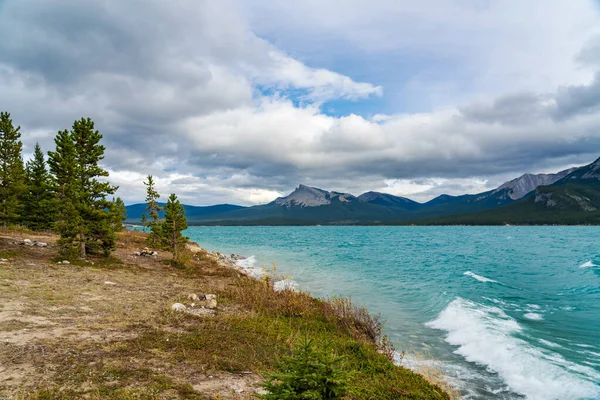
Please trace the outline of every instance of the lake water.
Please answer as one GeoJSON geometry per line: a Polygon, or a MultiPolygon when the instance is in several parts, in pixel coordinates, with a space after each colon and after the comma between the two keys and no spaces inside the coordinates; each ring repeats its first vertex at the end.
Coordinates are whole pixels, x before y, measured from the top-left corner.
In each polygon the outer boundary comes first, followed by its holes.
{"type": "Polygon", "coordinates": [[[409,367],[428,363],[442,369],[461,390],[466,399],[600,399],[600,227],[312,227],[191,227],[186,234],[206,249],[249,256],[245,264],[266,265],[277,264],[277,273],[288,275],[304,290],[318,296],[341,294],[367,306],[374,313],[381,313],[386,321],[386,332],[397,348],[420,356],[404,356],[403,363],[409,367]]]}

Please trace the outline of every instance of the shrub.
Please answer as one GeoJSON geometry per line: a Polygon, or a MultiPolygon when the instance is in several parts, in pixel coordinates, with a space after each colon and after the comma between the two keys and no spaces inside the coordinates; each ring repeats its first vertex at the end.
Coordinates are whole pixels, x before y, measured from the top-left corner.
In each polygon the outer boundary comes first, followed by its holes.
{"type": "Polygon", "coordinates": [[[380,344],[382,339],[382,332],[384,323],[379,314],[375,315],[371,315],[365,307],[354,304],[350,298],[336,296],[325,301],[325,310],[336,317],[339,323],[354,333],[356,337],[364,337],[376,344],[380,344]]]}
{"type": "Polygon", "coordinates": [[[351,375],[343,369],[343,358],[337,356],[331,352],[327,353],[318,352],[313,345],[313,341],[305,338],[295,350],[292,357],[285,357],[279,366],[279,371],[270,376],[263,385],[268,394],[257,396],[265,400],[316,400],[339,399],[347,393],[351,375]]]}

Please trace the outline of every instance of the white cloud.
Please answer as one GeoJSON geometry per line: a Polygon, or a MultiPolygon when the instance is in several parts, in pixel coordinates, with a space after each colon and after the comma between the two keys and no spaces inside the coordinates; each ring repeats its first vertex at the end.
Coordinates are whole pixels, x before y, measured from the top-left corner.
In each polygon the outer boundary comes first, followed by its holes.
{"type": "Polygon", "coordinates": [[[374,95],[382,96],[382,87],[366,83],[355,82],[347,76],[322,68],[311,68],[275,49],[267,53],[271,63],[269,68],[258,71],[253,71],[257,81],[262,84],[276,87],[280,90],[293,89],[305,89],[309,92],[304,98],[319,102],[336,99],[356,100],[374,95]]]}
{"type": "Polygon", "coordinates": [[[26,152],[39,140],[46,150],[52,145],[52,135],[82,116],[91,116],[104,136],[107,149],[105,162],[120,193],[127,201],[142,200],[144,175],[155,174],[162,194],[174,192],[191,204],[236,203],[250,204],[271,200],[302,182],[340,191],[384,190],[425,200],[443,192],[454,194],[488,189],[521,173],[592,161],[600,150],[600,117],[594,112],[600,102],[600,93],[591,68],[598,47],[591,41],[600,25],[599,14],[590,0],[567,4],[558,0],[502,3],[475,0],[410,2],[374,0],[368,3],[353,0],[344,7],[330,0],[297,3],[254,1],[197,2],[192,0],[86,3],[75,0],[6,0],[0,8],[0,34],[15,40],[0,42],[0,100],[23,128],[26,152]],[[360,100],[359,106],[339,117],[323,113],[331,100],[338,102],[360,100]],[[398,97],[419,111],[408,112],[395,106],[398,97]],[[386,109],[360,112],[368,100],[386,109]],[[401,75],[405,77],[402,86],[392,86],[401,75]]]}

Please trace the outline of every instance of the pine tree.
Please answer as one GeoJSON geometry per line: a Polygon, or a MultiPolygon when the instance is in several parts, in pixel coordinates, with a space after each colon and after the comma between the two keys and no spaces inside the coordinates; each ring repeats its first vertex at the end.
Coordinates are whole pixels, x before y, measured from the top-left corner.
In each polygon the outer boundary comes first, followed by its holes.
{"type": "Polygon", "coordinates": [[[114,250],[117,238],[117,233],[123,230],[123,222],[126,218],[126,209],[122,200],[119,197],[108,204],[108,212],[111,217],[98,221],[91,229],[91,237],[98,241],[104,255],[107,256],[114,250]]]}
{"type": "Polygon", "coordinates": [[[170,251],[173,255],[174,260],[178,260],[181,252],[187,242],[188,238],[183,236],[181,232],[187,228],[187,221],[184,208],[177,198],[176,194],[171,194],[164,208],[165,210],[165,219],[160,225],[160,238],[164,249],[170,251]]]}
{"type": "Polygon", "coordinates": [[[113,225],[114,232],[118,232],[123,230],[123,223],[127,217],[127,212],[126,207],[123,201],[120,197],[117,197],[115,201],[114,199],[112,205],[113,225]]]}
{"type": "Polygon", "coordinates": [[[147,175],[147,181],[148,182],[143,182],[147,189],[146,202],[147,204],[145,210],[148,214],[147,217],[145,212],[142,216],[142,225],[147,228],[150,228],[150,232],[147,238],[148,246],[154,246],[160,243],[160,231],[161,229],[159,219],[159,213],[164,209],[158,205],[159,194],[155,188],[155,183],[152,175],[147,175]]]}
{"type": "Polygon", "coordinates": [[[66,250],[72,250],[76,244],[80,257],[86,257],[88,250],[102,248],[105,254],[110,253],[110,249],[114,248],[116,237],[113,230],[114,215],[111,211],[111,202],[107,200],[107,196],[115,193],[117,187],[111,186],[108,182],[97,180],[108,176],[108,172],[100,167],[99,163],[104,157],[105,148],[98,143],[103,137],[94,127],[92,119],[82,119],[74,122],[71,133],[65,131],[59,132],[55,140],[57,147],[56,152],[49,152],[49,162],[53,176],[55,192],[62,208],[57,225],[57,229],[61,235],[61,242],[66,250]]]}
{"type": "Polygon", "coordinates": [[[266,400],[329,399],[341,399],[347,393],[351,377],[343,365],[343,358],[339,357],[332,353],[319,352],[314,348],[313,341],[305,338],[295,350],[293,357],[285,357],[279,364],[279,371],[270,375],[263,385],[268,393],[257,397],[266,400]]]}
{"type": "Polygon", "coordinates": [[[51,190],[49,174],[47,170],[43,152],[38,144],[36,144],[33,158],[27,162],[26,167],[27,187],[27,191],[24,197],[24,221],[31,229],[38,230],[44,230],[51,229],[55,218],[55,205],[53,201],[53,194],[51,190]]]}
{"type": "Polygon", "coordinates": [[[78,238],[80,249],[80,257],[86,257],[87,246],[93,246],[98,242],[105,242],[105,235],[110,239],[110,231],[102,229],[97,235],[97,227],[107,224],[111,217],[109,209],[110,202],[106,199],[107,195],[114,194],[117,188],[112,186],[108,182],[98,181],[98,177],[108,177],[109,173],[100,167],[99,163],[104,157],[105,146],[98,144],[103,137],[94,127],[94,122],[89,118],[83,118],[74,122],[71,134],[75,147],[77,165],[76,174],[77,187],[81,199],[78,203],[79,211],[83,221],[78,233],[78,238]]]}
{"type": "Polygon", "coordinates": [[[48,162],[51,175],[51,187],[54,194],[55,201],[58,206],[55,227],[60,236],[58,243],[62,246],[64,255],[72,257],[78,254],[79,250],[76,246],[76,240],[80,227],[83,222],[81,216],[78,211],[78,206],[81,196],[77,189],[76,180],[77,162],[74,142],[68,130],[58,131],[58,133],[55,138],[55,152],[48,151],[48,162]]]}
{"type": "Polygon", "coordinates": [[[25,179],[25,173],[22,158],[22,143],[20,140],[21,135],[19,126],[15,128],[8,112],[0,112],[0,219],[5,228],[9,223],[19,223],[22,212],[22,205],[21,198],[26,190],[25,179]]]}

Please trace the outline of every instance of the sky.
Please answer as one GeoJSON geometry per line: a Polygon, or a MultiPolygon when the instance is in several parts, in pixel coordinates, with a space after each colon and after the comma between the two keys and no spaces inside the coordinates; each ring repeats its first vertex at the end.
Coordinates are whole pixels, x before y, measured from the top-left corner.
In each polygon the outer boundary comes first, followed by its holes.
{"type": "Polygon", "coordinates": [[[368,0],[306,0],[299,2],[264,0],[100,0],[0,0],[0,110],[10,112],[15,123],[21,126],[25,158],[29,158],[37,141],[45,151],[54,149],[54,135],[81,117],[93,118],[107,148],[103,164],[126,204],[144,201],[144,177],[153,174],[163,199],[173,192],[186,204],[203,205],[226,203],[246,205],[265,203],[292,191],[299,183],[354,194],[375,190],[425,201],[444,193],[453,195],[486,191],[524,173],[547,173],[589,163],[600,157],[600,3],[592,0],[368,0]]]}

